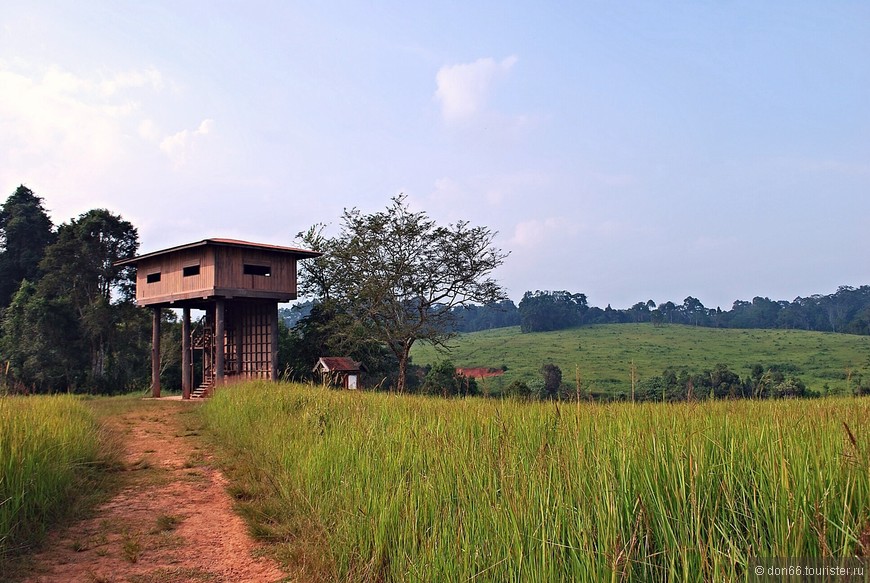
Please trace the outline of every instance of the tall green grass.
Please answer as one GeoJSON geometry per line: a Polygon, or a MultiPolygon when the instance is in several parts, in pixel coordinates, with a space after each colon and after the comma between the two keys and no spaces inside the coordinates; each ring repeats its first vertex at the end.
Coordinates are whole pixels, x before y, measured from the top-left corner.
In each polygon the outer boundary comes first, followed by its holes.
{"type": "Polygon", "coordinates": [[[81,484],[80,476],[101,457],[98,425],[90,410],[77,398],[70,396],[38,396],[34,397],[0,397],[0,565],[9,554],[38,539],[55,520],[66,513],[70,497],[76,487],[81,484]]]}
{"type": "Polygon", "coordinates": [[[316,532],[291,532],[298,542],[315,535],[321,541],[331,577],[352,580],[417,581],[464,581],[739,580],[750,557],[851,556],[860,552],[860,539],[870,526],[870,401],[855,399],[777,402],[718,402],[668,405],[596,404],[526,404],[479,399],[453,400],[338,391],[287,385],[248,384],[221,391],[202,410],[211,432],[226,451],[237,480],[268,485],[261,520],[273,532],[281,522],[313,525],[316,532]]]}

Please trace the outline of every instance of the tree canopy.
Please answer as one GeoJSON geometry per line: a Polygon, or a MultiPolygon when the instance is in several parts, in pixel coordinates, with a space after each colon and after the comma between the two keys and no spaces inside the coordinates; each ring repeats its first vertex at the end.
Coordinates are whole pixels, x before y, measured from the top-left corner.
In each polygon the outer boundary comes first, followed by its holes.
{"type": "Polygon", "coordinates": [[[0,308],[6,307],[23,280],[36,281],[39,273],[39,263],[42,259],[45,247],[51,243],[54,237],[52,224],[42,204],[42,200],[29,189],[21,184],[0,208],[0,308]]]}
{"type": "Polygon", "coordinates": [[[466,220],[441,227],[424,212],[411,212],[404,196],[400,195],[393,198],[386,210],[369,214],[353,209],[343,212],[339,236],[329,238],[323,234],[323,225],[317,225],[298,236],[306,246],[325,253],[322,257],[306,263],[301,270],[301,289],[327,302],[334,303],[339,317],[339,333],[348,337],[376,341],[386,346],[398,360],[397,391],[404,391],[411,347],[418,339],[443,347],[455,335],[454,308],[471,303],[490,304],[506,299],[504,291],[492,277],[493,271],[504,262],[506,254],[492,245],[495,233],[485,227],[471,226],[466,220]]]}
{"type": "Polygon", "coordinates": [[[520,319],[521,331],[526,332],[534,332],[549,331],[581,325],[583,321],[583,317],[588,309],[586,296],[581,293],[572,294],[566,291],[538,291],[534,292],[526,292],[518,307],[520,319]]]}
{"type": "Polygon", "coordinates": [[[23,279],[4,313],[0,352],[8,360],[14,382],[30,390],[47,391],[75,389],[79,387],[102,392],[114,392],[128,389],[137,377],[137,372],[146,372],[149,338],[147,317],[133,306],[134,277],[130,267],[115,267],[114,261],[133,256],[138,248],[138,234],[132,224],[104,209],[94,209],[58,227],[55,241],[45,247],[32,281],[23,279]]]}

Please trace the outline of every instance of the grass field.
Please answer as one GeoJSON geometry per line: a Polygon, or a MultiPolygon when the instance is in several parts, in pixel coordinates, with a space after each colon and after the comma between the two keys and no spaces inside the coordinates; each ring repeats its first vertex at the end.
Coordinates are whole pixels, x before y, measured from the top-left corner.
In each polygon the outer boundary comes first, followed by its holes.
{"type": "Polygon", "coordinates": [[[406,581],[744,581],[748,557],[847,556],[870,552],[870,400],[853,398],[766,402],[715,402],[670,404],[529,404],[476,398],[455,400],[329,390],[295,385],[248,384],[221,391],[202,408],[205,424],[222,453],[232,481],[231,491],[261,537],[282,542],[286,559],[316,579],[406,581]]]}
{"type": "Polygon", "coordinates": [[[48,527],[61,517],[69,514],[72,494],[85,483],[85,478],[106,456],[100,437],[99,427],[94,414],[80,399],[70,396],[36,396],[32,397],[0,397],[0,565],[10,554],[39,539],[48,527]]]}
{"type": "MultiPolygon", "coordinates": [[[[861,375],[870,382],[870,337],[840,334],[786,330],[756,330],[718,329],[673,325],[657,327],[650,324],[619,324],[583,327],[553,332],[521,334],[518,327],[465,334],[458,338],[449,357],[457,366],[508,367],[504,376],[478,380],[484,391],[498,392],[513,381],[539,379],[541,365],[552,362],[561,368],[564,380],[573,386],[578,370],[583,388],[592,392],[611,393],[630,391],[630,369],[633,361],[639,380],[661,374],[665,368],[686,368],[691,372],[701,372],[721,363],[744,377],[753,365],[791,365],[808,388],[823,394],[848,394],[861,375]]],[[[446,357],[430,346],[418,343],[411,352],[415,364],[431,364],[446,357]]]]}

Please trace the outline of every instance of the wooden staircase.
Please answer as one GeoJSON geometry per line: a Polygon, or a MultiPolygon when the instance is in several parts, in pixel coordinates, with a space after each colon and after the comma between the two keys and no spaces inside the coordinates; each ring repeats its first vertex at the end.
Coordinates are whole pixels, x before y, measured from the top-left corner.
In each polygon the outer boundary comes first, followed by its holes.
{"type": "Polygon", "coordinates": [[[199,399],[204,398],[210,396],[214,387],[214,381],[200,383],[198,387],[191,392],[191,399],[199,399]]]}
{"type": "Polygon", "coordinates": [[[214,354],[215,347],[213,329],[208,325],[198,325],[192,335],[192,348],[195,350],[203,350],[203,356],[202,362],[203,370],[203,377],[202,381],[198,387],[192,391],[191,398],[198,399],[204,398],[210,396],[213,391],[215,385],[214,362],[215,361],[214,354]]]}

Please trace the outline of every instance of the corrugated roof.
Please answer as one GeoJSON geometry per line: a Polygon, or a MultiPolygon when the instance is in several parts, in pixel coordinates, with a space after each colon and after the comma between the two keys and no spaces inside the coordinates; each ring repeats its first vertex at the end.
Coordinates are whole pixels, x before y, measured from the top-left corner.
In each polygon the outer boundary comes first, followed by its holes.
{"type": "Polygon", "coordinates": [[[357,371],[362,369],[362,364],[349,357],[320,357],[318,363],[323,366],[324,370],[328,372],[338,372],[357,371]]]}
{"type": "Polygon", "coordinates": [[[251,242],[240,240],[221,238],[211,238],[200,241],[177,246],[157,251],[152,252],[116,262],[115,266],[130,265],[134,265],[141,260],[193,248],[210,245],[217,246],[223,246],[270,251],[294,255],[301,258],[312,258],[321,256],[323,253],[298,248],[251,242]]]}

